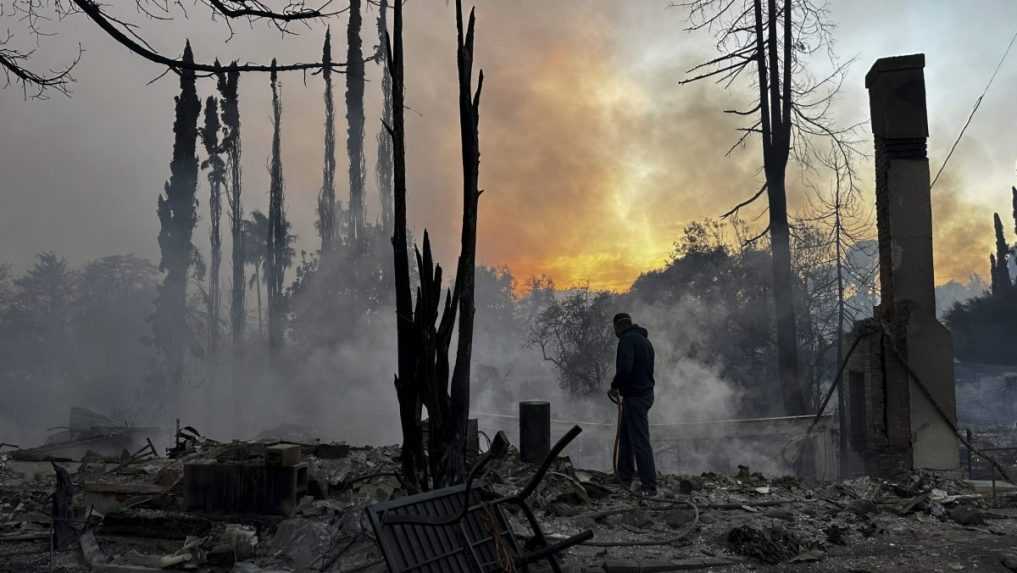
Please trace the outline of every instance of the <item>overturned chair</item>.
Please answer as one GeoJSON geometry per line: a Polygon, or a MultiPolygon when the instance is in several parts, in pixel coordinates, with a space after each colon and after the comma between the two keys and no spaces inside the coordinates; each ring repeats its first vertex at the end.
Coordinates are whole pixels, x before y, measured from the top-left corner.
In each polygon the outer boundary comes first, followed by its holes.
{"type": "Polygon", "coordinates": [[[503,432],[498,432],[489,449],[471,469],[464,484],[371,505],[366,510],[389,569],[392,573],[415,572],[472,572],[529,571],[532,564],[545,560],[555,573],[562,571],[555,555],[564,550],[592,538],[593,532],[588,530],[553,544],[548,543],[532,510],[526,502],[559,454],[583,430],[576,425],[556,443],[526,486],[516,494],[485,500],[481,492],[473,488],[473,481],[491,460],[504,457],[508,450],[508,441],[503,432]],[[523,512],[533,533],[531,541],[521,548],[503,512],[505,505],[515,505],[523,512]]]}

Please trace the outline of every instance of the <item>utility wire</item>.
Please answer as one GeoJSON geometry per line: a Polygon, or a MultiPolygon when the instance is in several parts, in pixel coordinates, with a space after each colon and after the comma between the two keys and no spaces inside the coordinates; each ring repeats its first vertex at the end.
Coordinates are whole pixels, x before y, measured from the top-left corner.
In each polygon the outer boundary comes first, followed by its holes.
{"type": "Polygon", "coordinates": [[[930,192],[942,174],[946,166],[980,106],[981,103],[999,72],[1004,62],[1011,50],[1017,40],[1017,30],[1009,41],[1006,49],[1001,57],[981,94],[977,99],[966,121],[952,145],[948,154],[938,171],[930,186],[930,192]]]}

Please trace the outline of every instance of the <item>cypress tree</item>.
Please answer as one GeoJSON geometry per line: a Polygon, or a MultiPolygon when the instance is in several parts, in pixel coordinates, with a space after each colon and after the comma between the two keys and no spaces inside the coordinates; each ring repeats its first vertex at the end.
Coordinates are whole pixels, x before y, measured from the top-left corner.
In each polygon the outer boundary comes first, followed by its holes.
{"type": "Polygon", "coordinates": [[[232,250],[231,327],[233,341],[236,346],[243,338],[246,322],[245,291],[246,282],[243,232],[244,222],[241,199],[242,191],[240,120],[238,94],[239,74],[235,61],[224,71],[217,74],[219,91],[221,96],[221,118],[225,131],[222,146],[226,154],[230,185],[227,195],[231,228],[232,250]]]}
{"type": "Polygon", "coordinates": [[[324,100],[325,108],[325,123],[323,181],[318,203],[318,229],[321,240],[321,250],[322,258],[335,245],[336,233],[335,170],[336,163],[335,148],[334,97],[332,88],[331,67],[327,65],[332,62],[330,31],[327,29],[323,49],[323,73],[325,84],[324,100]]]}
{"type": "Polygon", "coordinates": [[[210,219],[210,250],[211,268],[209,276],[208,311],[209,333],[209,349],[213,352],[217,351],[219,340],[219,328],[221,304],[220,276],[221,260],[221,232],[220,225],[222,213],[222,202],[221,193],[226,174],[219,141],[220,120],[217,99],[213,96],[209,96],[206,101],[205,110],[205,123],[201,135],[208,158],[202,166],[209,169],[208,179],[210,187],[209,205],[210,219]]]}
{"type": "Polygon", "coordinates": [[[281,102],[275,62],[273,58],[270,80],[272,92],[273,124],[272,154],[270,168],[270,188],[268,230],[266,245],[266,274],[269,310],[269,344],[272,349],[277,349],[282,346],[284,312],[283,283],[287,261],[287,226],[285,222],[283,176],[281,160],[281,102]]]}
{"type": "Polygon", "coordinates": [[[1008,260],[1009,246],[1006,241],[1001,219],[998,213],[994,213],[995,246],[996,250],[995,255],[990,255],[991,273],[991,292],[995,295],[1001,296],[1008,292],[1012,287],[1010,280],[1008,266],[1008,260]]]}
{"type": "MultiPolygon", "coordinates": [[[[201,105],[197,96],[194,71],[184,68],[180,73],[181,94],[175,98],[174,144],[170,178],[164,188],[164,194],[159,196],[157,209],[160,226],[158,241],[161,253],[160,270],[166,274],[157,294],[154,327],[155,340],[163,355],[170,381],[178,383],[183,380],[184,352],[188,344],[186,317],[186,297],[188,273],[194,256],[194,248],[191,241],[196,219],[197,200],[196,195],[198,163],[196,152],[199,118],[201,105]]],[[[184,62],[193,62],[193,54],[188,41],[182,57],[184,62]]]]}
{"type": "Polygon", "coordinates": [[[347,34],[347,69],[346,80],[347,88],[346,95],[347,117],[347,147],[350,166],[349,171],[350,199],[349,211],[350,215],[350,237],[356,242],[361,240],[363,233],[364,202],[363,198],[364,174],[363,134],[364,130],[364,64],[360,34],[362,23],[360,0],[351,0],[349,6],[349,18],[347,34]]]}
{"type": "Polygon", "coordinates": [[[1012,216],[1014,220],[1014,230],[1017,234],[1017,187],[1012,187],[1012,216]]]}

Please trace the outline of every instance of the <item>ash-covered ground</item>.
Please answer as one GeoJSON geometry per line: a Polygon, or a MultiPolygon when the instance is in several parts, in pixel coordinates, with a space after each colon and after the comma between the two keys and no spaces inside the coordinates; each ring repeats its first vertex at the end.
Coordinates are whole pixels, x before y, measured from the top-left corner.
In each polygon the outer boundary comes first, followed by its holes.
{"type": "MultiPolygon", "coordinates": [[[[618,572],[698,570],[721,571],[1017,571],[1017,498],[1010,484],[945,478],[915,473],[893,482],[862,477],[838,482],[804,483],[794,477],[763,475],[743,466],[734,474],[662,475],[659,496],[646,499],[622,489],[609,474],[575,467],[567,456],[559,457],[528,501],[550,542],[590,529],[595,537],[561,555],[566,570],[618,572]]],[[[279,440],[222,443],[188,432],[188,439],[168,455],[145,445],[118,458],[88,451],[79,459],[53,463],[54,447],[6,451],[0,460],[0,571],[145,572],[164,570],[259,573],[289,571],[386,571],[386,566],[363,508],[407,494],[399,478],[399,447],[353,447],[308,440],[298,445],[309,479],[292,507],[283,507],[284,515],[186,511],[185,465],[201,462],[262,465],[279,440]],[[54,499],[61,497],[53,465],[66,469],[73,488],[68,520],[74,535],[63,549],[54,547],[54,499]]],[[[538,466],[522,462],[513,447],[506,458],[491,462],[476,485],[497,496],[511,494],[524,486],[538,466]]],[[[504,514],[520,545],[533,535],[521,513],[507,508],[504,514]]]]}

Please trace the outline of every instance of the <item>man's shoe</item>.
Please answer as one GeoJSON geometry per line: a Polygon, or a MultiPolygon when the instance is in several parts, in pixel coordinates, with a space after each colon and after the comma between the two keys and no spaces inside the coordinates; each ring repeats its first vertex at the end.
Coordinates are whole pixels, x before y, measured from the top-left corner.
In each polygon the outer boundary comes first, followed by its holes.
{"type": "Polygon", "coordinates": [[[642,497],[657,497],[659,493],[657,487],[648,487],[644,486],[640,488],[639,492],[642,497]]]}

